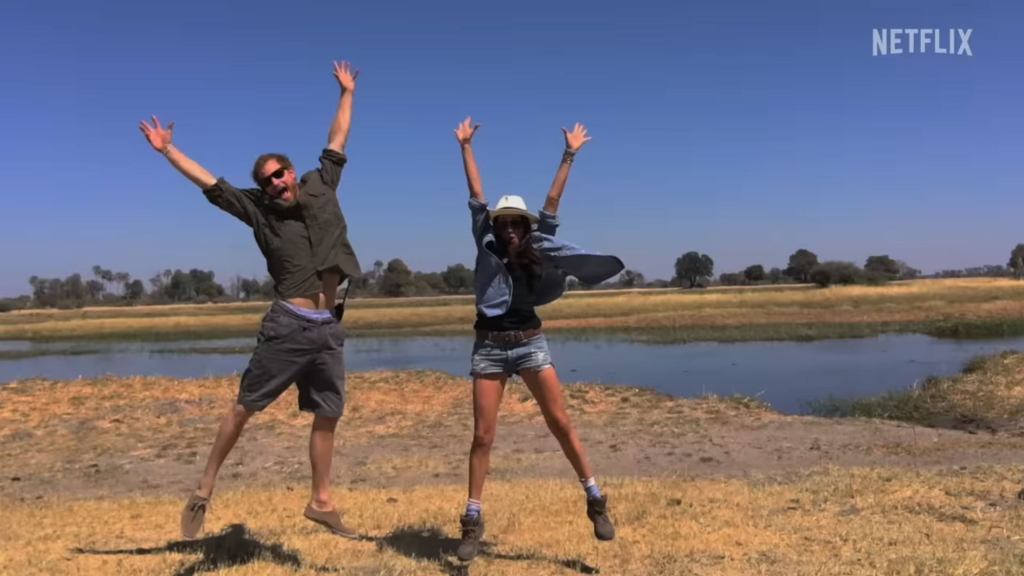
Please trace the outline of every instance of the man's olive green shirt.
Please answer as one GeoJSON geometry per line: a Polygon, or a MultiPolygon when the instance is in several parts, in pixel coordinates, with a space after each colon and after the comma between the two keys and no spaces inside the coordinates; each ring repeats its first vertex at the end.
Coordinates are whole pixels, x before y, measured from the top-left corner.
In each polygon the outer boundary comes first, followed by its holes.
{"type": "Polygon", "coordinates": [[[325,148],[319,158],[320,167],[304,173],[299,180],[299,193],[296,201],[288,205],[272,198],[258,188],[237,189],[221,177],[210,187],[202,190],[211,203],[239,219],[251,228],[255,239],[267,263],[267,269],[274,282],[276,297],[286,299],[317,293],[323,290],[321,272],[332,269],[341,274],[341,280],[361,276],[360,265],[347,237],[347,225],[337,198],[337,187],[347,158],[345,154],[325,148]]]}

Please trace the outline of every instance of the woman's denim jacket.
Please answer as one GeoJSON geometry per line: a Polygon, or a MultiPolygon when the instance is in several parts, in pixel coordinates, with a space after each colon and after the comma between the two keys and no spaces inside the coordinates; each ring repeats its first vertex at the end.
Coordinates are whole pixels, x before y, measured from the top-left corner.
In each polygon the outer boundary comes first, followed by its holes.
{"type": "MultiPolygon", "coordinates": [[[[598,284],[616,276],[624,269],[624,264],[618,257],[592,253],[572,244],[555,239],[555,235],[559,222],[556,214],[540,210],[538,223],[531,236],[543,259],[541,279],[535,306],[551,303],[565,293],[567,276],[571,276],[586,284],[598,284]]],[[[506,312],[511,301],[512,281],[503,263],[494,252],[495,239],[488,211],[488,204],[471,197],[469,203],[472,219],[472,230],[477,249],[474,285],[477,310],[489,318],[506,312]]]]}

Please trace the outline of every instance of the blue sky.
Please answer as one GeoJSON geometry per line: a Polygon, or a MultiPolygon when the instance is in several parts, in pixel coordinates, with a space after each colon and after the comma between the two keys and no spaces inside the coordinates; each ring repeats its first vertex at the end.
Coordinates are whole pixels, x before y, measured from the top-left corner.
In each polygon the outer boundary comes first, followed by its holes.
{"type": "Polygon", "coordinates": [[[1023,2],[858,1],[586,2],[314,2],[78,2],[14,2],[0,20],[0,142],[6,203],[0,234],[5,253],[0,295],[27,293],[29,276],[88,275],[94,263],[146,279],[162,268],[211,268],[225,284],[233,274],[265,277],[264,263],[247,228],[213,206],[146,143],[136,124],[151,115],[176,122],[175,144],[211,171],[245,187],[253,159],[264,151],[284,151],[303,169],[314,167],[339,95],[330,61],[348,59],[360,70],[346,171],[339,192],[354,247],[365,270],[377,259],[403,258],[413,269],[436,270],[473,259],[465,183],[453,130],[467,114],[482,125],[474,141],[486,195],[521,194],[532,209],[540,206],[563,149],[560,127],[584,122],[593,138],[578,155],[562,204],[560,234],[576,244],[619,257],[649,278],[669,278],[675,258],[689,249],[711,254],[718,274],[755,263],[781,267],[796,248],[807,247],[824,259],[862,261],[870,254],[885,253],[925,270],[1003,262],[1024,235],[1019,224],[1024,163],[1021,75],[1023,2]],[[970,28],[973,57],[927,53],[871,56],[872,28],[970,28]]]}

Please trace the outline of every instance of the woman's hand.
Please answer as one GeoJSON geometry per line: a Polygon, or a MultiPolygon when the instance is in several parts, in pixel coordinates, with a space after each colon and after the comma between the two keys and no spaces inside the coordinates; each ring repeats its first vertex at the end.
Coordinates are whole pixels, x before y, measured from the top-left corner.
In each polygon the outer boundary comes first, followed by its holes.
{"type": "Polygon", "coordinates": [[[573,132],[568,132],[563,126],[562,130],[565,137],[566,148],[574,152],[578,150],[583,144],[591,139],[587,134],[586,130],[582,125],[577,122],[574,127],[573,132]]]}
{"type": "Polygon", "coordinates": [[[458,127],[454,132],[457,139],[461,146],[466,146],[470,144],[473,136],[480,125],[478,124],[471,126],[470,127],[471,121],[470,117],[467,117],[458,127]]]}

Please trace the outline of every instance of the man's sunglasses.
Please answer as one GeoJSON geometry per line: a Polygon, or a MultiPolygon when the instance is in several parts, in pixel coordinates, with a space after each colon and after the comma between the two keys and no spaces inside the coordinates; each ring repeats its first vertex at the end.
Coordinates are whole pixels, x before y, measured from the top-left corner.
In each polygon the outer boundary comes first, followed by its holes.
{"type": "Polygon", "coordinates": [[[284,167],[281,167],[276,170],[270,174],[266,176],[261,179],[261,186],[265,188],[271,184],[273,180],[282,178],[288,169],[284,167]]]}

